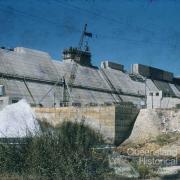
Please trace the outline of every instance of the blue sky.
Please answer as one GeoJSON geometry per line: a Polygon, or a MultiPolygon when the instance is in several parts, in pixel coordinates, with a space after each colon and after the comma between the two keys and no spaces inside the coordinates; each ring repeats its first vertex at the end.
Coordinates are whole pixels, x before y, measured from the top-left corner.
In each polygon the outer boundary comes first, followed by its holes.
{"type": "Polygon", "coordinates": [[[79,41],[82,29],[84,24],[88,23],[88,30],[93,33],[93,38],[88,40],[92,54],[92,60],[93,64],[99,66],[102,60],[108,60],[124,64],[126,69],[130,69],[130,65],[134,63],[139,63],[157,67],[163,69],[174,72],[175,75],[180,75],[180,0],[75,0],[0,0],[0,46],[13,47],[21,46],[46,51],[55,59],[60,60],[63,49],[70,46],[77,46],[79,41]]]}

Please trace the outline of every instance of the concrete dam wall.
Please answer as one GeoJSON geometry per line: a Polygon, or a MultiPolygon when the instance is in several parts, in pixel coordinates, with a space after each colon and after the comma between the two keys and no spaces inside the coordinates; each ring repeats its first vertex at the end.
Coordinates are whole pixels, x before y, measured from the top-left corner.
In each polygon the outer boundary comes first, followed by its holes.
{"type": "Polygon", "coordinates": [[[134,123],[138,114],[139,110],[131,103],[120,103],[119,105],[111,106],[86,107],[81,108],[76,107],[72,107],[50,108],[34,108],[35,113],[38,120],[49,123],[50,125],[54,127],[58,127],[62,122],[67,121],[72,121],[72,122],[76,121],[80,122],[82,121],[87,125],[92,128],[97,132],[101,134],[107,143],[119,145],[121,143],[127,138],[128,138],[131,132],[134,123]]]}
{"type": "MultiPolygon", "coordinates": [[[[0,110],[8,104],[15,103],[24,98],[32,107],[36,106],[35,111],[39,120],[49,122],[54,128],[66,120],[74,121],[77,120],[83,120],[87,124],[102,134],[107,142],[118,145],[128,137],[132,129],[132,126],[138,113],[138,109],[145,108],[151,109],[158,108],[171,108],[180,106],[180,83],[179,78],[175,77],[173,73],[140,64],[133,64],[130,72],[126,71],[123,65],[114,63],[107,61],[102,62],[101,67],[98,68],[86,63],[81,64],[71,59],[66,59],[62,61],[53,60],[48,54],[44,52],[20,47],[10,49],[0,48],[0,110]],[[75,77],[71,86],[70,99],[72,103],[70,107],[63,107],[65,92],[67,86],[72,77],[72,71],[76,66],[75,77]],[[68,82],[66,85],[65,80],[68,82]]],[[[69,49],[65,55],[68,58],[69,58],[69,49]]]]}
{"type": "MultiPolygon", "coordinates": [[[[108,62],[104,62],[99,69],[92,66],[85,66],[77,63],[77,68],[76,77],[72,86],[71,98],[74,105],[88,106],[92,105],[97,105],[112,104],[122,102],[131,102],[140,107],[148,105],[148,108],[162,108],[169,108],[180,104],[180,86],[179,79],[174,77],[173,73],[168,72],[151,67],[135,64],[132,67],[131,72],[127,72],[122,65],[108,62]],[[167,98],[164,102],[163,98],[167,98]]],[[[0,98],[3,102],[12,103],[16,102],[23,98],[33,106],[39,104],[44,107],[59,107],[63,99],[63,76],[68,80],[72,71],[74,62],[68,61],[60,61],[54,60],[45,52],[19,47],[12,50],[0,49],[0,84],[5,87],[4,95],[0,95],[0,98]],[[48,91],[52,88],[52,91],[48,91]],[[7,98],[1,97],[6,96],[7,98]]]]}

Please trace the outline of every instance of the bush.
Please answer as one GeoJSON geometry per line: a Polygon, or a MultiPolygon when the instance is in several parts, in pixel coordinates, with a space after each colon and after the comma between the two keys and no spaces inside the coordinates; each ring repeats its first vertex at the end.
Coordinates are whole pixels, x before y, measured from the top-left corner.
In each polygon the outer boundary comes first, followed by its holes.
{"type": "Polygon", "coordinates": [[[170,132],[172,133],[162,134],[156,137],[157,138],[153,141],[156,143],[160,145],[165,145],[169,143],[171,143],[178,140],[180,136],[179,137],[179,133],[174,132],[176,133],[170,132]]]}
{"type": "Polygon", "coordinates": [[[132,164],[132,165],[136,170],[139,174],[141,179],[144,179],[150,176],[151,174],[152,176],[152,169],[148,166],[142,163],[135,162],[133,163],[132,164]]]}
{"type": "Polygon", "coordinates": [[[95,177],[99,179],[108,171],[108,161],[107,157],[105,153],[100,154],[100,157],[94,156],[92,152],[92,147],[99,145],[103,143],[101,136],[86,126],[82,123],[65,122],[58,128],[53,130],[49,130],[41,134],[26,140],[26,144],[0,144],[0,173],[7,173],[23,175],[28,176],[39,177],[46,179],[92,179],[95,177]]]}

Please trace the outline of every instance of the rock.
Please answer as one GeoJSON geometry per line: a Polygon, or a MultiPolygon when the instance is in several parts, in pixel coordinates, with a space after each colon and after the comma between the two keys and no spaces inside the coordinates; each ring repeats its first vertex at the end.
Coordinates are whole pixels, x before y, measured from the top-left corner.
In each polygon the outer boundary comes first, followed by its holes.
{"type": "Polygon", "coordinates": [[[113,169],[115,174],[122,177],[127,178],[139,178],[140,176],[139,174],[134,168],[127,160],[123,158],[123,156],[118,153],[114,152],[112,153],[114,154],[109,155],[109,164],[110,168],[112,168],[113,169]]]}
{"type": "Polygon", "coordinates": [[[158,136],[164,133],[169,133],[174,132],[179,133],[180,131],[180,110],[176,109],[141,109],[139,114],[135,122],[133,129],[129,138],[123,143],[124,145],[133,144],[143,144],[149,142],[154,139],[158,136]]]}
{"type": "Polygon", "coordinates": [[[169,166],[171,167],[167,167],[159,168],[157,172],[158,175],[163,177],[164,176],[176,175],[180,174],[180,166],[169,166]]]}

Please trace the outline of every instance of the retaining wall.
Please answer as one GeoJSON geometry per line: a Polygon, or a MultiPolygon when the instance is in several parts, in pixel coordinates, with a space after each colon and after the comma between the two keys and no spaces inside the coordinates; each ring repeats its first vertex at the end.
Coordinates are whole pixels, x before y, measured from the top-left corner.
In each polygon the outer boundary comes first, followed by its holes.
{"type": "Polygon", "coordinates": [[[86,125],[90,126],[90,127],[101,134],[107,143],[119,145],[122,142],[128,137],[132,129],[132,127],[134,123],[139,111],[138,110],[133,104],[129,103],[121,103],[121,104],[113,106],[108,106],[86,107],[72,107],[50,108],[34,108],[35,113],[37,118],[41,121],[47,122],[54,127],[59,127],[62,122],[67,121],[84,121],[86,125]]]}

